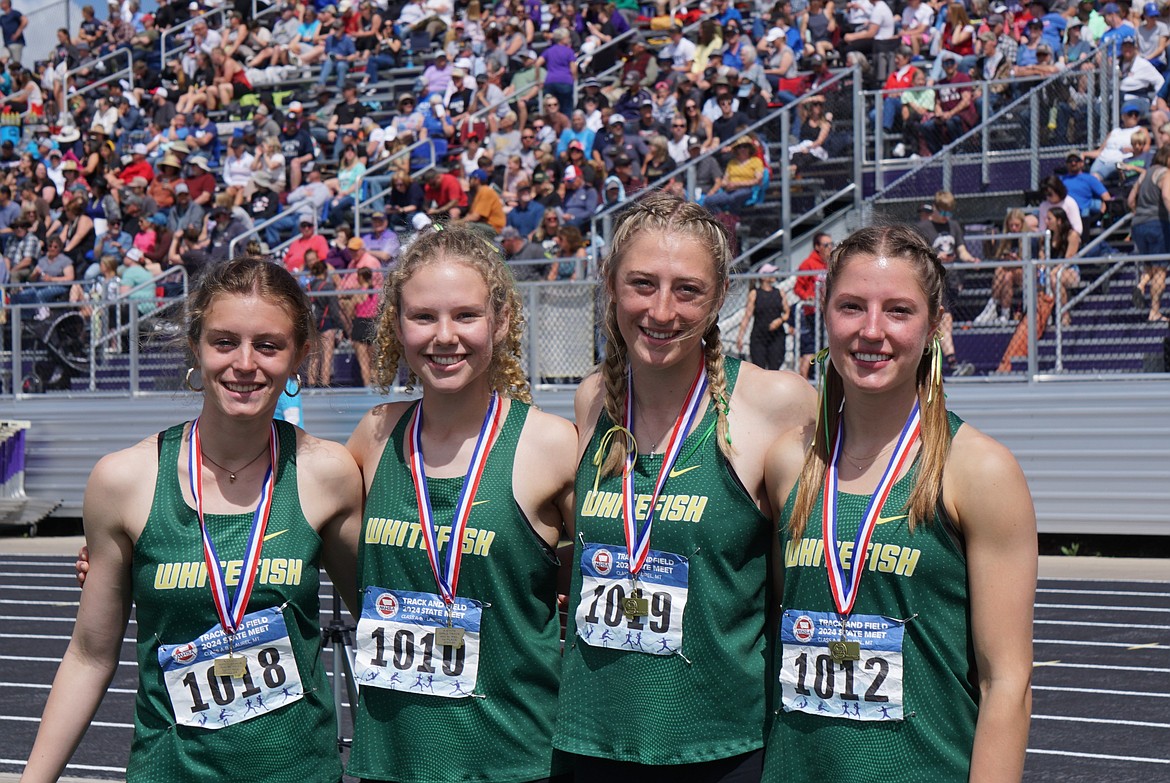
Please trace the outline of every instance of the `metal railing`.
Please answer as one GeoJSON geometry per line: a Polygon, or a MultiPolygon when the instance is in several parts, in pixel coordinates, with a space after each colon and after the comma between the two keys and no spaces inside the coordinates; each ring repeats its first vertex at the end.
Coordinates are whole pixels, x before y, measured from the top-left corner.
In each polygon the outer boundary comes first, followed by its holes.
{"type": "MultiPolygon", "coordinates": [[[[435,168],[437,163],[435,146],[429,138],[420,140],[409,146],[378,162],[364,173],[363,179],[375,173],[389,169],[390,165],[404,155],[411,156],[414,151],[425,145],[430,152],[429,163],[416,171],[412,171],[412,178],[435,168]]],[[[363,199],[356,201],[353,207],[353,224],[355,236],[360,235],[361,212],[364,208],[368,207],[379,200],[383,200],[394,189],[392,184],[363,199]]]]}
{"type": "MultiPolygon", "coordinates": [[[[315,232],[318,226],[318,210],[312,209],[307,213],[301,209],[301,204],[298,203],[252,227],[234,238],[229,243],[229,258],[234,258],[239,244],[250,237],[259,235],[262,230],[291,215],[302,214],[310,215],[315,232]]],[[[292,236],[296,237],[296,228],[294,227],[292,236]]]]}
{"type": "MultiPolygon", "coordinates": [[[[1028,189],[1036,189],[1041,178],[1041,161],[1044,156],[1061,160],[1068,149],[1093,149],[1115,124],[1110,120],[1117,115],[1117,70],[1110,57],[1095,53],[1093,59],[1104,64],[1091,70],[1070,69],[1050,76],[963,83],[961,89],[969,89],[981,115],[973,127],[947,142],[936,154],[916,160],[891,158],[885,151],[888,135],[882,123],[883,99],[907,90],[865,91],[862,101],[862,112],[854,118],[854,132],[868,137],[867,117],[875,115],[873,143],[865,142],[866,165],[873,173],[873,188],[866,200],[888,202],[921,200],[923,188],[915,185],[928,179],[935,185],[928,190],[944,189],[960,194],[983,195],[1005,190],[999,183],[1006,180],[1004,167],[1026,162],[1028,189]],[[1016,97],[1005,97],[997,108],[989,97],[998,86],[1009,91],[1023,82],[1034,85],[1016,97]],[[1070,135],[1069,123],[1075,124],[1075,135],[1070,135]]],[[[952,88],[946,84],[923,88],[937,92],[952,88]]]]}
{"type": "Polygon", "coordinates": [[[222,26],[226,10],[222,7],[218,7],[163,30],[160,39],[160,50],[162,62],[164,67],[168,58],[174,53],[186,47],[188,38],[183,34],[198,21],[204,21],[210,29],[222,26]],[[176,38],[182,43],[173,49],[168,49],[168,38],[173,44],[176,38]],[[213,24],[212,19],[218,16],[218,22],[213,24]]]}
{"type": "MultiPolygon", "coordinates": [[[[794,126],[793,117],[810,99],[836,93],[848,83],[860,85],[860,68],[854,67],[837,73],[817,89],[757,120],[729,140],[721,140],[721,149],[709,151],[689,160],[666,175],[647,184],[645,188],[625,201],[602,209],[590,217],[590,234],[593,239],[593,253],[607,246],[612,233],[614,219],[630,203],[681,178],[685,183],[685,195],[693,199],[697,189],[696,176],[698,163],[711,158],[732,147],[737,140],[753,134],[776,134],[771,146],[779,145],[779,153],[770,161],[774,172],[772,183],[779,182],[781,206],[777,228],[754,246],[759,246],[779,238],[784,256],[790,256],[794,242],[791,228],[847,196],[852,196],[853,206],[860,207],[863,195],[861,188],[862,164],[860,149],[856,143],[850,163],[851,175],[843,186],[814,200],[813,206],[793,216],[793,187],[796,180],[789,166],[789,140],[794,126]]],[[[860,93],[854,88],[851,98],[855,114],[859,113],[860,93]]]]}
{"type": "Polygon", "coordinates": [[[128,46],[119,48],[102,56],[90,59],[67,71],[62,78],[62,82],[68,89],[71,80],[75,75],[84,71],[94,71],[98,63],[104,63],[122,58],[126,58],[126,66],[101,78],[74,90],[71,95],[81,95],[110,83],[124,79],[128,80],[132,91],[134,87],[132,50],[128,46]]]}
{"type": "MultiPolygon", "coordinates": [[[[959,301],[952,303],[954,348],[960,365],[970,364],[970,377],[954,379],[960,382],[1034,381],[1052,378],[1109,378],[1166,373],[1161,359],[1164,325],[1146,323],[1146,313],[1133,312],[1129,303],[1132,280],[1127,277],[1135,263],[1161,260],[1137,256],[1077,258],[1084,289],[1066,302],[1060,285],[1053,285],[1056,261],[1033,257],[1032,242],[1045,242],[1042,234],[986,235],[985,240],[1020,238],[1021,259],[960,266],[965,286],[959,301]],[[1010,273],[1021,269],[1014,314],[1007,320],[980,321],[972,315],[991,294],[992,280],[1001,267],[1010,273]]],[[[36,374],[40,366],[60,363],[33,326],[31,309],[46,306],[53,311],[46,324],[67,313],[93,308],[84,321],[88,332],[78,353],[80,369],[71,371],[75,379],[85,379],[84,388],[69,389],[71,393],[173,393],[179,386],[186,357],[177,340],[176,314],[185,297],[154,300],[150,313],[138,313],[139,301],[122,296],[112,300],[9,307],[9,351],[1,355],[0,370],[7,396],[29,396],[21,388],[21,379],[36,374]],[[126,310],[116,328],[106,328],[118,308],[126,310]]],[[[602,290],[597,280],[519,282],[527,322],[521,357],[533,386],[570,387],[591,372],[605,351],[602,329],[602,290]]],[[[783,368],[797,369],[801,363],[801,330],[811,324],[814,346],[824,345],[819,297],[801,303],[791,294],[793,280],[819,273],[801,272],[781,276],[777,284],[796,314],[786,332],[783,368]],[[813,317],[804,322],[799,316],[802,306],[812,306],[813,317]]],[[[333,275],[342,289],[312,294],[314,299],[337,297],[341,335],[335,355],[341,385],[362,384],[354,373],[355,349],[348,337],[355,301],[377,289],[354,288],[346,278],[355,274],[350,269],[333,275]]],[[[734,355],[749,288],[761,275],[733,275],[720,319],[725,353],[734,355]]]]}

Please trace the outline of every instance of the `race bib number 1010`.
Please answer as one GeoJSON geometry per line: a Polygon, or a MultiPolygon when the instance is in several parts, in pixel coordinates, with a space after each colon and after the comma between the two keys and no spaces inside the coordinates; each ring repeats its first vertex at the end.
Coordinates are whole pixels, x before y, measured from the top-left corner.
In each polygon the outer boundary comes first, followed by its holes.
{"type": "Polygon", "coordinates": [[[451,626],[459,633],[459,644],[443,644],[444,639],[436,633],[447,628],[447,611],[442,598],[436,594],[368,587],[365,592],[361,617],[357,627],[357,647],[355,659],[355,675],[359,685],[450,698],[472,697],[477,680],[480,655],[480,630],[483,604],[471,599],[456,597],[451,612],[451,626]]]}

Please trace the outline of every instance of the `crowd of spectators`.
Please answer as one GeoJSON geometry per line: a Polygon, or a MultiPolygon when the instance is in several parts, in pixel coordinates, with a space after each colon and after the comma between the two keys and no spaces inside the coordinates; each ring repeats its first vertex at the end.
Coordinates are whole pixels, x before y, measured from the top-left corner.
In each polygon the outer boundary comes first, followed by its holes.
{"type": "MultiPolygon", "coordinates": [[[[519,279],[571,279],[583,273],[595,215],[653,185],[680,192],[732,217],[763,196],[780,154],[797,173],[839,154],[850,144],[852,99],[818,93],[802,103],[790,138],[776,148],[753,123],[833,79],[833,66],[859,65],[868,87],[886,90],[869,120],[902,137],[893,155],[930,156],[976,124],[982,102],[997,106],[1016,89],[1009,80],[1100,64],[1087,56],[1101,46],[1117,57],[1125,119],[1097,150],[1082,150],[1103,187],[1124,182],[1140,150],[1141,128],[1166,122],[1167,13],[1161,6],[1043,0],[1029,2],[909,0],[894,9],[884,0],[779,0],[634,3],[448,0],[296,0],[254,13],[251,0],[164,0],[155,13],[142,13],[137,0],[116,0],[100,11],[87,5],[77,30],[61,29],[48,59],[28,63],[22,47],[29,18],[1,0],[0,102],[21,124],[6,124],[0,147],[0,280],[52,283],[12,292],[12,302],[43,304],[110,290],[109,270],[125,290],[176,267],[192,275],[243,250],[271,250],[310,287],[328,284],[347,293],[319,324],[354,339],[361,288],[394,259],[411,234],[435,220],[477,224],[515,260],[519,279]],[[675,173],[698,158],[689,178],[675,173]]],[[[1078,237],[1080,220],[1112,195],[1080,179],[1068,189],[1085,210],[1061,207],[1078,237]]],[[[1064,133],[1083,122],[1087,106],[1066,99],[1045,107],[1048,128],[1064,133]]]]}

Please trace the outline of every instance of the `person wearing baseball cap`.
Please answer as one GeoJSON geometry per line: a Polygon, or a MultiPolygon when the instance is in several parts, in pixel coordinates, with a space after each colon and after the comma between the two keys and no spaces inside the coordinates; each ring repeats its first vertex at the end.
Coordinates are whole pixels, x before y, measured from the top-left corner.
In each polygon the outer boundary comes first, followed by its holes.
{"type": "Polygon", "coordinates": [[[501,197],[490,184],[491,175],[483,169],[476,169],[468,177],[470,205],[467,214],[463,217],[450,222],[457,223],[487,223],[498,234],[506,226],[506,215],[501,197]]]}
{"type": "Polygon", "coordinates": [[[1166,50],[1170,37],[1170,26],[1160,20],[1161,12],[1156,2],[1147,2],[1142,10],[1142,19],[1136,30],[1137,51],[1139,56],[1149,61],[1160,72],[1166,69],[1167,62],[1166,50]]]}
{"type": "Polygon", "coordinates": [[[562,178],[565,192],[562,208],[564,215],[563,224],[571,225],[583,231],[587,230],[590,218],[596,213],[600,201],[600,197],[596,189],[586,182],[583,170],[578,166],[570,164],[566,167],[562,178]]]}
{"type": "Polygon", "coordinates": [[[1136,31],[1125,19],[1122,15],[1119,5],[1114,2],[1109,2],[1102,7],[1101,12],[1108,29],[1100,35],[1098,42],[1100,46],[1105,47],[1109,54],[1115,57],[1120,56],[1121,42],[1126,38],[1132,37],[1136,38],[1136,31]]]}

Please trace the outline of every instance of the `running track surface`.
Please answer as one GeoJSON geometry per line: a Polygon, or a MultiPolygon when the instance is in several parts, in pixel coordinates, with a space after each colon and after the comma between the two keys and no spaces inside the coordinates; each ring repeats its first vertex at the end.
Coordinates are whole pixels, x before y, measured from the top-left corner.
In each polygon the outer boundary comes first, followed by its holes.
{"type": "MultiPolygon", "coordinates": [[[[1037,596],[1033,716],[1025,778],[1030,783],[1076,783],[1083,782],[1139,783],[1170,778],[1170,582],[1041,579],[1037,596]]],[[[0,751],[0,775],[19,773],[30,749],[55,670],[68,642],[80,595],[73,576],[73,557],[23,554],[0,555],[0,733],[6,738],[0,751]]],[[[122,779],[131,740],[136,669],[133,641],[135,630],[133,618],[122,648],[121,662],[107,695],[65,774],[70,776],[112,780],[122,779]]],[[[322,595],[324,613],[332,609],[331,595],[322,595]]]]}

